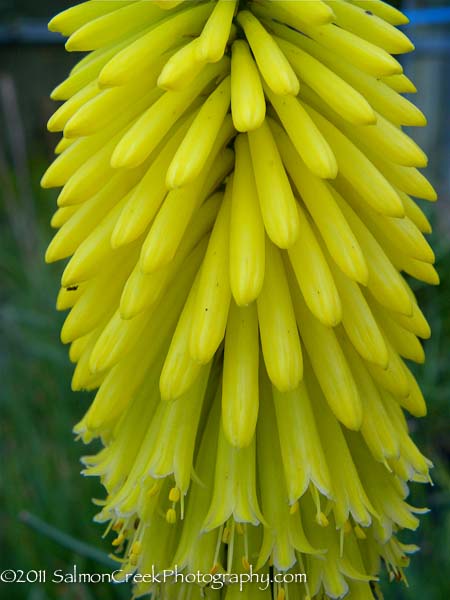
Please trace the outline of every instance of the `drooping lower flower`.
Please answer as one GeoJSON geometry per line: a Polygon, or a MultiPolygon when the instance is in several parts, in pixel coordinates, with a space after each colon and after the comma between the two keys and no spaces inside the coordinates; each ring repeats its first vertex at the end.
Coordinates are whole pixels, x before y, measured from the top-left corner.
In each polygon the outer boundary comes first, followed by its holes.
{"type": "MultiPolygon", "coordinates": [[[[434,254],[423,236],[431,227],[413,197],[434,201],[437,195],[419,170],[428,159],[401,127],[426,125],[424,116],[402,93],[416,90],[393,55],[413,50],[411,42],[395,26],[407,22],[400,12],[380,0],[286,1],[90,0],[65,11],[51,21],[50,28],[68,36],[67,50],[89,52],[51,96],[64,102],[49,121],[49,130],[63,132],[55,160],[41,180],[44,187],[62,187],[52,224],[58,230],[46,253],[49,262],[71,257],[64,270],[57,308],[70,310],[61,333],[75,364],[72,389],[97,390],[94,401],[75,431],[85,443],[99,436],[105,448],[84,460],[86,474],[100,476],[107,493],[97,518],[118,533],[112,544],[122,558],[123,574],[177,568],[186,573],[226,573],[307,574],[307,583],[275,583],[264,592],[255,584],[207,592],[225,598],[373,598],[382,560],[393,578],[401,579],[413,548],[400,542],[399,532],[417,527],[419,510],[407,504],[408,482],[428,482],[430,464],[410,439],[404,411],[419,418],[427,413],[423,396],[405,360],[421,363],[425,356],[419,338],[429,338],[430,330],[404,274],[435,285],[434,254]]],[[[202,587],[140,582],[134,591],[165,599],[202,597],[202,587]]]]}

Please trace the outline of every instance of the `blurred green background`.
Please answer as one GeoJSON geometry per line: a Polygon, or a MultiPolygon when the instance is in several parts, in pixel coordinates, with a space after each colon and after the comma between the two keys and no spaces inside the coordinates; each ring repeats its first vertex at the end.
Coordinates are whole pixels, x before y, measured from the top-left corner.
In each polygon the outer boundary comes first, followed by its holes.
{"type": "MultiPolygon", "coordinates": [[[[0,442],[2,466],[0,472],[0,569],[70,570],[75,563],[83,573],[107,570],[94,556],[98,549],[104,557],[110,545],[101,538],[102,529],[91,521],[96,510],[89,499],[103,496],[98,481],[80,477],[79,458],[86,450],[72,439],[71,429],[88,407],[89,396],[70,392],[71,365],[58,337],[63,318],[54,308],[61,266],[44,266],[43,255],[51,236],[49,222],[57,194],[39,189],[39,180],[51,158],[55,139],[45,132],[45,123],[54,108],[48,98],[49,91],[63,78],[77,57],[66,54],[58,38],[47,38],[43,25],[52,14],[75,3],[64,0],[0,0],[0,415],[0,442]],[[55,528],[60,539],[54,539],[40,522],[32,528],[33,515],[55,528]],[[89,545],[80,547],[77,540],[89,545]]],[[[426,343],[427,363],[416,371],[428,401],[429,417],[411,424],[413,436],[434,463],[434,487],[414,486],[411,503],[431,508],[431,513],[423,518],[420,531],[407,537],[422,547],[408,572],[410,588],[397,584],[383,586],[387,599],[410,600],[417,598],[439,600],[450,597],[450,440],[448,436],[450,387],[450,268],[449,147],[450,23],[431,26],[411,26],[408,31],[418,47],[415,56],[405,59],[405,68],[420,90],[415,100],[429,118],[429,128],[412,133],[430,156],[429,176],[441,194],[439,205],[425,207],[434,225],[432,240],[442,281],[440,288],[416,287],[422,307],[433,328],[433,338],[426,343]]],[[[18,584],[6,586],[0,583],[0,598],[40,600],[56,598],[73,599],[122,599],[130,596],[127,586],[47,584],[18,584]]],[[[450,7],[450,2],[415,2],[402,2],[405,9],[438,6],[450,7]]]]}

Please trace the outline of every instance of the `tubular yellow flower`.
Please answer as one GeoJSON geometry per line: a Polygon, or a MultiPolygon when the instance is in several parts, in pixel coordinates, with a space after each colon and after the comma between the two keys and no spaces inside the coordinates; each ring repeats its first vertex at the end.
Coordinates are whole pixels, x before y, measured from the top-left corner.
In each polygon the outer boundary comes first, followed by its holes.
{"type": "MultiPolygon", "coordinates": [[[[213,597],[226,599],[351,598],[370,600],[383,560],[392,578],[401,579],[413,548],[398,541],[403,529],[417,529],[419,510],[406,503],[409,482],[429,482],[431,465],[410,439],[404,410],[419,418],[427,413],[424,398],[406,362],[426,360],[420,339],[429,338],[430,329],[404,276],[438,284],[433,252],[423,235],[432,229],[413,196],[434,202],[437,194],[419,170],[428,164],[426,156],[401,127],[426,125],[425,117],[402,93],[416,91],[393,55],[411,51],[414,45],[395,27],[407,21],[400,12],[380,0],[101,0],[88,0],[55,16],[48,27],[67,36],[66,50],[89,52],[51,95],[64,102],[49,121],[48,130],[62,133],[54,161],[41,180],[44,187],[62,187],[52,225],[57,231],[46,253],[48,263],[67,258],[56,308],[70,310],[60,335],[76,365],[71,387],[97,391],[92,404],[74,430],[85,443],[99,437],[104,446],[96,455],[84,457],[85,474],[99,476],[107,492],[96,520],[118,534],[111,544],[121,556],[123,574],[159,572],[176,566],[186,573],[243,574],[252,569],[291,577],[263,591],[253,584],[213,591],[213,597]],[[288,583],[305,571],[307,583],[288,583]]],[[[135,595],[151,593],[154,599],[201,598],[204,590],[181,583],[160,585],[143,580],[136,585],[135,595]]]]}

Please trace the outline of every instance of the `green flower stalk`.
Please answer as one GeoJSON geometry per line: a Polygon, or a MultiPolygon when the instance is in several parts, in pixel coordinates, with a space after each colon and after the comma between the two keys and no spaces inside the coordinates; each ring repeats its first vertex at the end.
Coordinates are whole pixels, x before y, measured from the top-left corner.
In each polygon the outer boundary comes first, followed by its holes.
{"type": "MultiPolygon", "coordinates": [[[[97,390],[92,404],[74,431],[85,443],[100,437],[104,447],[98,454],[84,458],[85,474],[99,476],[107,492],[96,519],[118,534],[114,540],[123,575],[177,569],[185,573],[282,575],[265,591],[257,583],[206,590],[207,597],[252,599],[374,598],[382,561],[393,579],[404,579],[403,570],[416,548],[401,542],[401,530],[417,528],[419,510],[407,503],[409,482],[430,482],[430,464],[409,437],[405,412],[420,418],[427,412],[423,397],[406,361],[424,362],[421,339],[431,332],[404,274],[437,285],[433,252],[424,237],[432,228],[413,197],[434,201],[437,194],[418,169],[427,165],[426,156],[401,127],[426,125],[425,117],[402,93],[416,91],[394,56],[414,49],[409,39],[395,27],[408,21],[400,12],[380,0],[213,0],[90,0],[60,13],[49,26],[67,37],[67,50],[88,52],[51,96],[64,102],[49,120],[49,131],[62,132],[55,159],[42,179],[43,187],[62,187],[52,225],[58,229],[46,253],[49,262],[68,258],[57,303],[58,310],[70,309],[61,333],[75,365],[72,389],[97,390]],[[307,573],[307,583],[289,583],[298,573],[307,573]]],[[[165,600],[204,597],[202,586],[139,581],[134,592],[165,600]]]]}

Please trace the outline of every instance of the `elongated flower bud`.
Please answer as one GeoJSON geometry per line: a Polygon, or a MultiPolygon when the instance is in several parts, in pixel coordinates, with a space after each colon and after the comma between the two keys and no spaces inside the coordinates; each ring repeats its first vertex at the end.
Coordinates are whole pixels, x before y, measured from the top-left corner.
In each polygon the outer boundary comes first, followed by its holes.
{"type": "MultiPolygon", "coordinates": [[[[84,460],[86,475],[99,475],[107,493],[96,519],[117,533],[112,545],[121,558],[123,575],[177,569],[187,573],[278,575],[282,578],[264,590],[253,581],[242,588],[230,585],[214,593],[221,599],[372,598],[382,559],[391,578],[400,579],[415,547],[399,542],[399,531],[418,527],[417,509],[407,503],[409,481],[428,483],[431,464],[410,439],[404,410],[419,418],[426,413],[426,404],[406,361],[424,362],[422,342],[431,332],[404,274],[435,285],[434,255],[424,236],[432,228],[413,197],[434,201],[436,193],[420,171],[428,159],[401,127],[425,125],[425,116],[401,93],[415,90],[395,56],[414,48],[397,26],[406,21],[401,13],[380,0],[117,0],[87,1],[65,11],[51,21],[50,28],[68,37],[66,50],[88,52],[51,96],[64,102],[48,123],[49,130],[62,133],[55,160],[42,178],[43,187],[62,187],[52,225],[58,230],[45,255],[48,262],[68,258],[56,307],[69,311],[61,334],[75,366],[72,388],[96,390],[93,402],[74,430],[85,443],[99,437],[105,447],[84,460]],[[295,580],[305,571],[307,583],[295,580]]],[[[160,585],[142,577],[134,592],[162,600],[202,597],[203,589],[182,582],[160,585]]]]}

